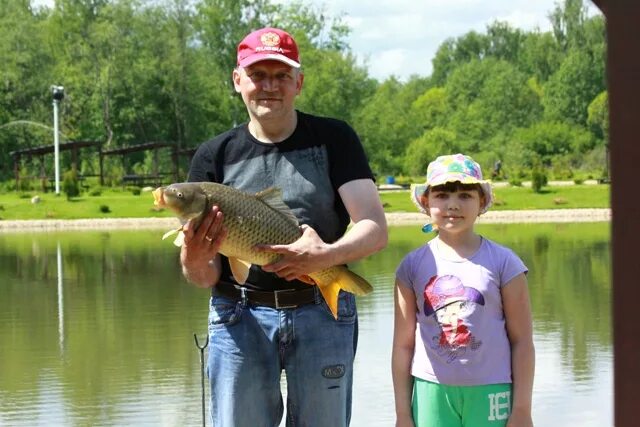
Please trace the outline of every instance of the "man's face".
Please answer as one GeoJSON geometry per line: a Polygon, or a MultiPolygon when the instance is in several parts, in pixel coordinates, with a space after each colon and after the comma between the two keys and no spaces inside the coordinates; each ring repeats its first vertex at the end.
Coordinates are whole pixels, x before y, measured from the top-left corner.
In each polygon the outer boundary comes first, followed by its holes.
{"type": "Polygon", "coordinates": [[[294,109],[295,98],[301,91],[303,76],[299,71],[281,62],[272,60],[264,60],[245,68],[238,67],[233,73],[233,79],[236,92],[240,93],[252,119],[277,119],[289,117],[294,109]]]}

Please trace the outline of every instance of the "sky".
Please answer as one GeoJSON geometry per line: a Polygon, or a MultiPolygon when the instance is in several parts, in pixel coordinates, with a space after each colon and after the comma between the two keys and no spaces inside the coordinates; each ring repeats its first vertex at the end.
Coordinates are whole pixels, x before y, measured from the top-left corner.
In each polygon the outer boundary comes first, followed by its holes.
{"type": "MultiPolygon", "coordinates": [[[[529,31],[536,29],[543,31],[550,30],[549,14],[560,0],[304,0],[305,3],[324,10],[331,16],[341,15],[351,29],[351,33],[348,42],[360,65],[366,65],[370,76],[381,81],[393,76],[405,82],[412,74],[427,76],[432,72],[432,60],[438,48],[447,38],[460,36],[470,31],[485,32],[487,25],[497,20],[507,22],[513,27],[529,31]]],[[[585,0],[590,16],[601,13],[594,5],[585,0]]],[[[32,0],[33,4],[53,4],[53,0],[32,0]]],[[[271,0],[275,3],[291,3],[293,0],[271,0]]]]}
{"type": "MultiPolygon", "coordinates": [[[[382,81],[393,75],[404,82],[413,74],[428,76],[432,71],[432,60],[438,48],[447,38],[460,36],[470,31],[485,32],[487,25],[497,20],[507,22],[516,29],[549,31],[551,27],[548,15],[555,7],[557,0],[306,0],[307,4],[322,7],[332,16],[343,13],[344,19],[351,29],[349,44],[361,65],[366,63],[370,76],[382,81]]],[[[589,2],[588,7],[589,16],[602,13],[589,2]]],[[[288,3],[290,0],[276,0],[275,3],[288,3]]],[[[300,58],[304,61],[303,51],[300,58]]]]}

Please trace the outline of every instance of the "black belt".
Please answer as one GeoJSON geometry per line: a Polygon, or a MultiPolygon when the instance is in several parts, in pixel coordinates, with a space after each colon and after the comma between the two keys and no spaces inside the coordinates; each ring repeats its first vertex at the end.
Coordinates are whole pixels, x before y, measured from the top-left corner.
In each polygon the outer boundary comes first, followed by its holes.
{"type": "Polygon", "coordinates": [[[318,302],[317,294],[318,286],[310,286],[297,290],[259,291],[225,282],[219,282],[214,288],[214,295],[218,295],[237,300],[242,300],[244,292],[244,297],[247,301],[256,305],[266,306],[278,309],[289,308],[294,308],[304,305],[318,302]]]}

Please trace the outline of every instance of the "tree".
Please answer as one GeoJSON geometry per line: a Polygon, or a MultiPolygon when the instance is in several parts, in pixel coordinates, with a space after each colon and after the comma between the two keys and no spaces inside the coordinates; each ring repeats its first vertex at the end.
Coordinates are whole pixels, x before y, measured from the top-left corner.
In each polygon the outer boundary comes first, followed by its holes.
{"type": "Polygon", "coordinates": [[[460,151],[459,147],[456,142],[456,133],[443,128],[437,127],[427,131],[421,136],[411,142],[408,146],[404,157],[403,168],[404,172],[411,175],[421,175],[425,174],[429,162],[436,158],[437,156],[455,153],[460,151]]]}
{"type": "Polygon", "coordinates": [[[608,96],[608,92],[603,90],[589,105],[587,123],[590,129],[597,138],[607,144],[609,139],[609,119],[608,96]]]}
{"type": "Polygon", "coordinates": [[[411,105],[411,116],[415,121],[415,126],[425,131],[442,125],[447,121],[448,115],[451,109],[445,88],[439,87],[435,87],[429,89],[417,98],[411,105]]]}
{"type": "Polygon", "coordinates": [[[509,152],[509,163],[515,164],[519,163],[529,168],[533,166],[535,160],[539,159],[545,167],[551,166],[553,157],[576,153],[584,153],[593,147],[593,139],[589,132],[580,126],[557,122],[539,122],[527,128],[517,129],[513,134],[509,152]]]}
{"type": "Polygon", "coordinates": [[[35,141],[41,145],[52,140],[51,117],[51,98],[50,85],[54,83],[46,71],[51,69],[54,59],[47,48],[43,27],[47,16],[43,13],[32,9],[28,0],[0,0],[0,57],[2,61],[0,68],[0,144],[3,148],[0,152],[0,180],[13,176],[12,161],[8,153],[14,150],[27,147],[35,141]]]}
{"type": "Polygon", "coordinates": [[[353,55],[333,50],[308,48],[305,52],[303,66],[305,70],[309,70],[305,77],[302,93],[295,106],[301,110],[315,114],[338,118],[353,123],[355,115],[366,98],[370,97],[375,92],[376,82],[368,77],[366,69],[358,66],[353,55]]]}
{"type": "Polygon", "coordinates": [[[552,76],[544,87],[544,93],[542,101],[544,108],[544,113],[547,120],[556,121],[567,121],[580,125],[586,125],[588,105],[595,96],[604,90],[604,64],[594,60],[587,52],[577,50],[569,53],[558,70],[552,76]]]}
{"type": "Polygon", "coordinates": [[[525,127],[534,122],[540,117],[541,111],[538,97],[528,82],[526,76],[509,63],[505,61],[489,58],[482,61],[472,61],[458,68],[450,77],[445,88],[453,110],[447,125],[451,129],[456,131],[461,149],[468,152],[492,149],[487,142],[500,133],[510,133],[513,128],[525,127]]]}
{"type": "Polygon", "coordinates": [[[355,115],[354,126],[361,138],[374,172],[378,174],[397,174],[402,168],[402,158],[404,151],[410,140],[418,136],[423,131],[413,125],[412,121],[407,118],[407,113],[414,98],[409,96],[409,91],[396,79],[392,77],[381,84],[373,95],[364,102],[364,107],[355,115]]]}
{"type": "Polygon", "coordinates": [[[488,44],[487,51],[487,56],[507,61],[511,63],[516,63],[521,55],[525,34],[520,29],[514,29],[506,22],[496,21],[487,26],[487,40],[488,44]]]}
{"type": "Polygon", "coordinates": [[[601,163],[604,163],[602,177],[609,178],[609,115],[608,92],[604,91],[597,96],[591,103],[588,108],[588,116],[587,123],[591,131],[600,143],[597,145],[604,146],[604,158],[601,163]]]}
{"type": "Polygon", "coordinates": [[[547,81],[552,74],[557,70],[561,63],[563,58],[563,54],[558,44],[552,34],[548,32],[542,33],[538,31],[534,31],[525,35],[522,43],[522,47],[518,62],[518,67],[528,75],[536,78],[536,80],[543,83],[547,81]]]}
{"type": "Polygon", "coordinates": [[[552,25],[553,33],[559,45],[564,52],[576,49],[580,49],[584,44],[585,40],[584,25],[587,18],[587,10],[582,0],[564,0],[564,3],[557,2],[555,9],[548,15],[552,25]]]}

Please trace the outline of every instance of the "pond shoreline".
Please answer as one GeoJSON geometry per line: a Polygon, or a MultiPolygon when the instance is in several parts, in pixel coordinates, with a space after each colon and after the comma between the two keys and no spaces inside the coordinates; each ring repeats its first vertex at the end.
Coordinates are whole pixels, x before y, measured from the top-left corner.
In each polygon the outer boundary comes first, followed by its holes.
{"type": "MultiPolygon", "coordinates": [[[[137,218],[97,219],[57,220],[53,219],[41,220],[0,220],[0,232],[36,232],[76,230],[143,229],[161,229],[168,230],[179,226],[178,219],[171,217],[166,218],[137,218]]],[[[490,211],[480,217],[477,223],[555,223],[578,222],[605,222],[611,220],[611,210],[607,208],[599,209],[560,209],[538,210],[490,211]]],[[[386,213],[388,225],[412,225],[426,223],[428,216],[418,213],[386,213]]]]}

